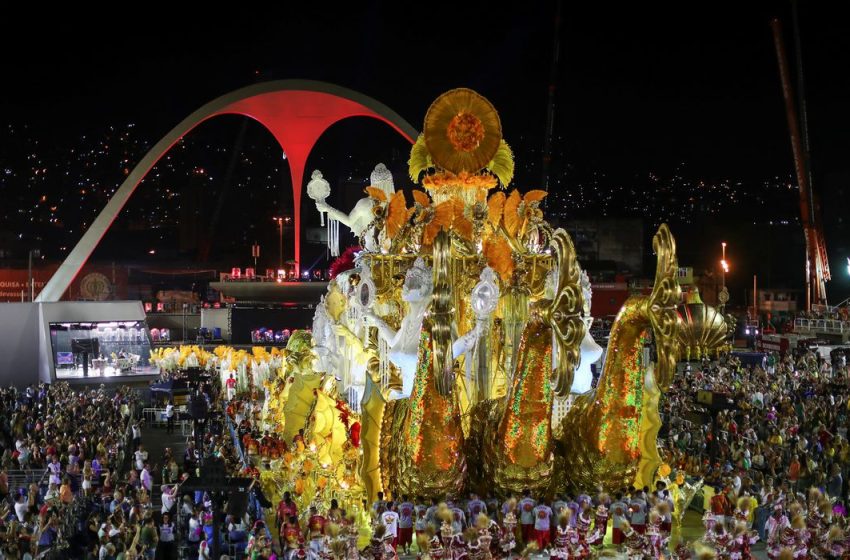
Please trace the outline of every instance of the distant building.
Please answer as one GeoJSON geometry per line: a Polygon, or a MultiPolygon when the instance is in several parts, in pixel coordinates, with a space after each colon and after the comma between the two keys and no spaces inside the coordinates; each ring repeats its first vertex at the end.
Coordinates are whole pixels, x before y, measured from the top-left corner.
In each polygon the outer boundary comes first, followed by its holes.
{"type": "Polygon", "coordinates": [[[565,223],[564,227],[573,239],[581,266],[594,278],[613,282],[615,275],[638,276],[642,273],[645,241],[643,223],[642,219],[597,219],[595,220],[573,220],[565,223]]]}
{"type": "MultiPolygon", "coordinates": [[[[803,296],[802,290],[780,288],[776,289],[758,289],[758,309],[760,313],[764,313],[769,312],[775,314],[795,314],[802,307],[798,304],[803,296]]],[[[748,302],[752,305],[752,290],[748,291],[748,302]]]]}

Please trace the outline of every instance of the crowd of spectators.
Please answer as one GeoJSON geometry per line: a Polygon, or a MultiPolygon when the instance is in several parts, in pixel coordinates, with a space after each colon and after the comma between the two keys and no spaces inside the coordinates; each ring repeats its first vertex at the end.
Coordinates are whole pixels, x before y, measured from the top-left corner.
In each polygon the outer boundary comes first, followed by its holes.
{"type": "Polygon", "coordinates": [[[781,358],[776,354],[767,355],[759,364],[744,365],[734,357],[703,363],[698,367],[687,367],[676,379],[662,404],[664,427],[661,435],[666,459],[674,469],[678,468],[705,479],[710,492],[725,493],[730,507],[741,497],[751,497],[757,505],[753,509],[755,526],[765,537],[764,526],[777,493],[804,493],[811,487],[817,488],[842,508],[847,500],[847,478],[850,467],[850,444],[847,437],[850,401],[850,373],[844,359],[828,360],[811,351],[799,351],[781,358]]]}
{"type": "MultiPolygon", "coordinates": [[[[262,559],[275,557],[275,547],[253,508],[232,508],[225,499],[198,489],[197,468],[202,459],[220,458],[230,476],[252,477],[259,474],[243,460],[241,444],[264,441],[256,426],[254,399],[228,399],[209,381],[196,396],[206,402],[206,422],[196,423],[183,453],[166,449],[162,457],[149,458],[138,416],[139,399],[127,388],[74,390],[66,383],[0,390],[0,559],[36,557],[39,553],[101,560],[211,558],[214,540],[224,554],[262,559]]],[[[749,366],[733,356],[684,367],[661,402],[663,425],[660,440],[665,461],[674,469],[705,480],[712,519],[734,519],[743,497],[750,506],[749,524],[770,543],[770,517],[778,505],[800,501],[789,498],[816,488],[840,513],[847,510],[850,463],[850,371],[844,358],[826,359],[811,351],[798,351],[783,357],[773,354],[749,366]]],[[[603,500],[584,498],[590,508],[614,509],[620,495],[603,500]]],[[[422,509],[420,502],[405,510],[403,501],[386,507],[405,517],[422,509]]],[[[558,512],[558,504],[538,499],[534,504],[558,512]]],[[[625,488],[622,499],[631,505],[636,491],[625,488]]],[[[637,526],[629,504],[624,519],[637,526]]]]}
{"type": "Polygon", "coordinates": [[[0,391],[0,560],[26,558],[75,558],[114,560],[198,558],[207,560],[213,557],[213,514],[219,513],[219,550],[225,555],[258,559],[274,557],[263,523],[255,523],[249,510],[230,507],[225,497],[199,490],[198,468],[203,460],[222,459],[229,476],[245,476],[244,463],[224,420],[223,403],[210,383],[204,384],[198,396],[207,403],[206,421],[195,423],[184,449],[165,448],[161,456],[151,457],[145,444],[156,428],[139,423],[141,405],[134,391],[126,388],[79,390],[63,382],[0,391]]]}
{"type": "Polygon", "coordinates": [[[802,319],[817,320],[836,320],[845,321],[850,320],[850,307],[846,306],[842,306],[840,307],[818,309],[813,309],[809,311],[802,310],[798,312],[797,317],[802,319]]]}
{"type": "Polygon", "coordinates": [[[74,390],[66,383],[30,385],[21,391],[13,387],[0,390],[0,512],[0,558],[19,558],[51,554],[67,558],[85,538],[87,529],[82,526],[88,517],[90,504],[109,494],[110,489],[119,487],[128,453],[128,429],[138,403],[134,393],[122,388],[110,393],[104,387],[88,390],[74,390]]]}

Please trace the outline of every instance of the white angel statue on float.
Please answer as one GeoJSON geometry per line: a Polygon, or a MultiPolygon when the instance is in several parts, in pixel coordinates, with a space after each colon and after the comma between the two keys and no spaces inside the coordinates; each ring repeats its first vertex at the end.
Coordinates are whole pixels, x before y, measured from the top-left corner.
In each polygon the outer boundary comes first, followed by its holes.
{"type": "MultiPolygon", "coordinates": [[[[313,172],[315,182],[308,183],[308,195],[315,201],[317,210],[328,215],[329,224],[333,221],[346,225],[359,239],[365,250],[369,252],[380,252],[382,245],[385,241],[385,234],[379,216],[383,214],[379,209],[385,209],[391,199],[396,195],[392,175],[384,164],[380,163],[375,167],[370,176],[371,186],[366,188],[369,196],[360,199],[348,214],[332,207],[324,201],[330,194],[329,188],[325,190],[321,182],[321,173],[317,171],[313,172]],[[315,185],[311,193],[311,184],[315,185]]],[[[337,249],[336,254],[332,251],[332,255],[338,256],[338,237],[335,241],[329,236],[329,248],[332,242],[336,242],[337,249]]],[[[398,190],[398,195],[403,196],[403,192],[398,190]]]]}
{"type": "MultiPolygon", "coordinates": [[[[433,277],[431,269],[420,256],[407,272],[402,289],[402,300],[408,303],[408,311],[401,322],[400,328],[396,330],[371,311],[367,311],[366,316],[378,327],[378,334],[386,343],[389,350],[387,354],[390,361],[400,370],[402,383],[401,388],[394,388],[389,391],[388,398],[394,400],[408,398],[412,392],[417,366],[420,334],[425,316],[430,306],[433,289],[433,277]]],[[[453,360],[473,349],[485,326],[486,320],[477,320],[474,328],[454,341],[452,348],[453,360]]]]}
{"type": "Polygon", "coordinates": [[[333,322],[327,310],[325,296],[322,296],[314,314],[311,334],[313,339],[313,350],[316,355],[316,360],[313,366],[314,371],[319,372],[329,372],[336,371],[338,364],[337,356],[338,346],[336,338],[334,334],[333,322]]]}
{"type": "Polygon", "coordinates": [[[349,279],[351,275],[361,273],[363,268],[354,268],[339,274],[330,285],[328,293],[323,297],[314,314],[312,335],[314,344],[313,351],[314,355],[313,368],[315,372],[326,372],[334,375],[341,395],[346,395],[349,404],[354,411],[358,411],[365,386],[367,354],[363,343],[357,335],[365,325],[361,316],[362,314],[356,303],[357,291],[350,288],[349,279]]]}

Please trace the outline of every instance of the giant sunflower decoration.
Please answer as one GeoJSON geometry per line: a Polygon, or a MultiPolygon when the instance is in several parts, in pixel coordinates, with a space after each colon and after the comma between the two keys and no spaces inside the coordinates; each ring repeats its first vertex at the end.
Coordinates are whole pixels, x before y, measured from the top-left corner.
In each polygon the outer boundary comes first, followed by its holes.
{"type": "Polygon", "coordinates": [[[487,190],[499,184],[504,188],[511,182],[514,172],[513,152],[502,138],[501,124],[498,114],[488,100],[472,90],[460,88],[444,93],[431,105],[425,119],[424,128],[411,150],[409,162],[409,175],[414,182],[419,182],[424,172],[437,171],[425,176],[421,183],[426,189],[435,190],[447,187],[476,190],[481,189],[487,190]]]}
{"type": "Polygon", "coordinates": [[[454,174],[466,173],[475,173],[486,167],[493,159],[499,149],[502,138],[501,124],[498,113],[490,102],[478,93],[466,88],[458,88],[444,93],[433,102],[426,115],[424,125],[424,138],[427,149],[435,165],[454,174]]]}

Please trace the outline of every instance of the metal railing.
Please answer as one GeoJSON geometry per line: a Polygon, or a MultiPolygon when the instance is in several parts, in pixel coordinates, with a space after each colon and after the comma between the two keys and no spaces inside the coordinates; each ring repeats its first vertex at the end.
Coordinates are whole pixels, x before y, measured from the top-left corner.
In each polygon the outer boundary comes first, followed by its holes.
{"type": "MultiPolygon", "coordinates": [[[[150,407],[145,407],[142,412],[142,416],[146,424],[152,426],[165,426],[167,423],[166,412],[166,408],[150,407]]],[[[174,409],[175,419],[175,424],[180,426],[181,436],[189,436],[192,432],[192,421],[184,419],[179,419],[181,411],[176,408],[174,409]]]]}
{"type": "Polygon", "coordinates": [[[41,483],[47,471],[46,467],[37,469],[11,469],[7,471],[8,483],[9,488],[12,489],[27,486],[32,483],[41,483]]]}
{"type": "Polygon", "coordinates": [[[804,331],[830,333],[842,334],[846,332],[850,332],[850,322],[841,320],[829,319],[813,319],[797,318],[794,322],[794,331],[804,331]]]}
{"type": "Polygon", "coordinates": [[[155,425],[165,425],[166,423],[165,414],[166,410],[165,408],[151,407],[143,408],[142,415],[146,425],[154,426],[155,425]]]}

